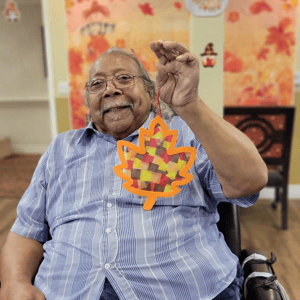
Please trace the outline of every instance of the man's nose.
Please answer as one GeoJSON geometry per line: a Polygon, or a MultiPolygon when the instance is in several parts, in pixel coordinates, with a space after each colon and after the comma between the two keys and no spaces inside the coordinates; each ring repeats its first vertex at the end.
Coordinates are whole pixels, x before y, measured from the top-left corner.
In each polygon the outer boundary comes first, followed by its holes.
{"type": "Polygon", "coordinates": [[[112,80],[108,80],[106,84],[106,88],[103,93],[103,97],[109,97],[114,95],[118,95],[122,93],[122,90],[118,89],[117,89],[112,80]]]}

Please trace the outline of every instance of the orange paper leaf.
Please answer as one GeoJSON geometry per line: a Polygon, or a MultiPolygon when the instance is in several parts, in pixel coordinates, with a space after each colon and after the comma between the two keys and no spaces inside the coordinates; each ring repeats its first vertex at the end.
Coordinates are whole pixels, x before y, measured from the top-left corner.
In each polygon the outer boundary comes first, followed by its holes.
{"type": "Polygon", "coordinates": [[[193,177],[188,171],[192,166],[196,157],[196,149],[192,147],[175,147],[177,139],[177,130],[169,130],[166,124],[160,116],[156,116],[151,122],[148,130],[144,128],[140,128],[139,141],[139,147],[127,141],[122,140],[118,141],[117,146],[118,152],[121,162],[121,164],[114,167],[114,172],[126,182],[122,185],[125,189],[134,194],[147,197],[143,207],[146,210],[150,210],[153,206],[157,197],[170,197],[175,195],[181,191],[178,185],[184,185],[191,181],[193,177]]]}

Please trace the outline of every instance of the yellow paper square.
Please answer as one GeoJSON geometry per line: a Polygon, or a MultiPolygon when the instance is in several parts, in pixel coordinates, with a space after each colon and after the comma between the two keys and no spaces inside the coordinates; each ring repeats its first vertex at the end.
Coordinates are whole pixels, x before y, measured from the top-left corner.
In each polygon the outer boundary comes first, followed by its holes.
{"type": "Polygon", "coordinates": [[[135,158],[133,166],[135,166],[133,167],[137,169],[141,167],[141,160],[140,160],[137,158],[135,158]]]}
{"type": "Polygon", "coordinates": [[[154,157],[156,152],[156,148],[152,147],[146,147],[146,150],[148,154],[154,157]]]}
{"type": "Polygon", "coordinates": [[[172,190],[171,185],[166,185],[164,191],[165,192],[171,192],[172,190]]]}
{"type": "Polygon", "coordinates": [[[168,149],[170,144],[169,142],[165,141],[164,140],[163,147],[167,149],[168,149]]]}
{"type": "Polygon", "coordinates": [[[159,131],[152,137],[156,139],[158,138],[162,140],[163,140],[164,137],[162,132],[160,131],[159,131]]]}
{"type": "Polygon", "coordinates": [[[171,172],[169,172],[166,176],[173,180],[175,179],[176,175],[177,172],[175,171],[171,172]]]}
{"type": "Polygon", "coordinates": [[[186,161],[179,159],[178,162],[178,169],[180,170],[185,166],[186,162],[186,161]]]}
{"type": "Polygon", "coordinates": [[[141,170],[141,174],[140,179],[143,181],[151,181],[151,176],[152,172],[150,171],[145,170],[141,170]]]}
{"type": "Polygon", "coordinates": [[[165,162],[161,161],[161,163],[159,165],[159,170],[164,171],[166,171],[168,166],[165,162]]]}

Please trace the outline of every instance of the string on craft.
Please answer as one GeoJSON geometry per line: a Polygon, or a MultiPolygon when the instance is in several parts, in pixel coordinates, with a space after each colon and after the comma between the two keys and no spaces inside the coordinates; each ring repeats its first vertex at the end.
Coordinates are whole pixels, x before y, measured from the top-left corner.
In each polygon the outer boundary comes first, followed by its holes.
{"type": "Polygon", "coordinates": [[[157,94],[156,103],[156,115],[159,115],[161,118],[161,108],[159,98],[160,93],[161,89],[160,87],[157,94]],[[158,112],[159,110],[159,114],[158,112]]]}

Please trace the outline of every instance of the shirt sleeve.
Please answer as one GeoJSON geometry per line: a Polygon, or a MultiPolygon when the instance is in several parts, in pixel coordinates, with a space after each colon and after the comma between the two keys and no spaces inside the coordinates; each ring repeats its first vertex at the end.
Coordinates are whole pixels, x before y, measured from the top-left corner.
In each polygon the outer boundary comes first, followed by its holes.
{"type": "Polygon", "coordinates": [[[243,197],[232,199],[226,198],[223,192],[222,187],[219,181],[212,165],[203,147],[199,141],[195,137],[190,144],[197,149],[197,157],[195,163],[195,170],[199,178],[201,184],[204,191],[205,196],[211,207],[215,207],[221,202],[230,202],[237,205],[244,207],[248,207],[254,204],[257,200],[259,196],[259,193],[243,197]]]}
{"type": "Polygon", "coordinates": [[[49,147],[48,150],[44,153],[40,159],[38,164],[35,170],[30,184],[28,188],[22,197],[18,205],[17,210],[17,217],[11,229],[11,231],[21,236],[33,239],[43,243],[48,240],[49,230],[48,225],[46,219],[46,196],[47,184],[45,178],[45,173],[48,159],[49,147]]]}

